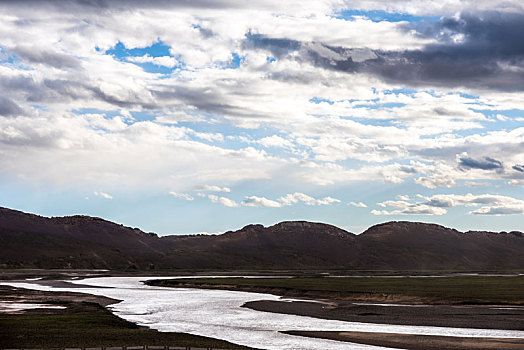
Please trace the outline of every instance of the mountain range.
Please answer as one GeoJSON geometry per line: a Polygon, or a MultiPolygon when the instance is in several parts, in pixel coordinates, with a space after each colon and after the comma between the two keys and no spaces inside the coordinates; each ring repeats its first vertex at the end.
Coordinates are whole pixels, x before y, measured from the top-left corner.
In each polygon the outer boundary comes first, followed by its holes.
{"type": "Polygon", "coordinates": [[[230,231],[217,235],[182,235],[160,236],[90,216],[45,217],[0,207],[0,268],[78,268],[101,269],[316,269],[445,270],[495,270],[524,269],[524,234],[518,231],[504,232],[471,231],[462,232],[434,224],[416,222],[396,221],[375,225],[358,235],[328,224],[299,221],[286,221],[267,227],[260,225],[249,225],[237,231],[230,231]]]}

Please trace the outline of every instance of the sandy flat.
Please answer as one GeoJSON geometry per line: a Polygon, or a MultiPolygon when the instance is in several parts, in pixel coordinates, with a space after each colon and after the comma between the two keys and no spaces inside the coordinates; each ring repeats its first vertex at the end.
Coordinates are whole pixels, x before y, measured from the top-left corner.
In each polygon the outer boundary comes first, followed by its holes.
{"type": "Polygon", "coordinates": [[[524,311],[520,307],[477,305],[423,305],[383,304],[362,303],[343,300],[331,300],[327,303],[322,303],[306,301],[261,301],[248,302],[243,306],[259,311],[290,314],[342,321],[387,324],[433,326],[467,328],[499,329],[516,330],[524,330],[524,311]]]}
{"type": "Polygon", "coordinates": [[[300,336],[329,339],[369,345],[399,348],[411,350],[434,350],[447,349],[454,350],[479,349],[520,350],[524,349],[524,339],[472,338],[441,336],[413,335],[390,333],[360,332],[335,332],[313,331],[288,331],[283,333],[300,336]]]}

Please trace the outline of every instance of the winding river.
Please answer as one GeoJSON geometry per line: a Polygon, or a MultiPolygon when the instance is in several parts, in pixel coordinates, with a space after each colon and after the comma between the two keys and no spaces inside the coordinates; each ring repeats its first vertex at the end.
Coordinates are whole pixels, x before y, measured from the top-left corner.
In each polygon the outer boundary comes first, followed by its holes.
{"type": "Polygon", "coordinates": [[[293,336],[279,333],[286,330],[349,331],[375,332],[472,337],[524,338],[524,331],[456,328],[446,327],[411,326],[376,324],[317,319],[309,317],[262,312],[240,307],[246,302],[260,300],[286,300],[274,295],[220,290],[153,287],[140,282],[148,279],[173,278],[173,277],[112,277],[92,278],[70,281],[80,286],[73,288],[58,288],[40,284],[36,281],[28,283],[3,282],[2,284],[31,289],[50,291],[69,291],[99,295],[121,300],[121,302],[108,306],[115,314],[129,321],[161,331],[183,332],[226,340],[235,343],[257,348],[266,349],[386,349],[388,348],[293,336]]]}

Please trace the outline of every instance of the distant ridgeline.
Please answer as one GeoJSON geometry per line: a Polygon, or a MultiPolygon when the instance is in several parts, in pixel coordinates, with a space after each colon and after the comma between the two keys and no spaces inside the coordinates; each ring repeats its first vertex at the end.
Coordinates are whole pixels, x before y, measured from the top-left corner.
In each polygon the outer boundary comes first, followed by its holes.
{"type": "Polygon", "coordinates": [[[0,268],[74,268],[107,269],[346,269],[459,270],[495,270],[524,269],[524,234],[520,232],[502,232],[498,233],[478,231],[461,232],[438,225],[414,222],[390,222],[373,226],[359,236],[331,225],[299,221],[282,222],[273,226],[249,225],[237,231],[230,231],[220,235],[192,235],[159,237],[155,234],[124,226],[98,218],[79,216],[48,218],[0,207],[0,268]]]}

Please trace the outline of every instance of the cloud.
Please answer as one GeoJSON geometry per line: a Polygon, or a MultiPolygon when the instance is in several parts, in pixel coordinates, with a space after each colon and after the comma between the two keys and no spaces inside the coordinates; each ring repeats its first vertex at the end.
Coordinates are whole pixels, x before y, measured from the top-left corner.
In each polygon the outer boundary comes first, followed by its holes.
{"type": "Polygon", "coordinates": [[[489,215],[498,216],[507,215],[524,214],[524,206],[520,206],[522,207],[483,207],[469,212],[469,214],[478,215],[489,215]]]}
{"type": "Polygon", "coordinates": [[[264,137],[256,142],[265,147],[276,147],[287,148],[291,148],[293,147],[293,143],[286,139],[277,135],[271,135],[273,136],[264,137]]]}
{"type": "Polygon", "coordinates": [[[347,204],[355,207],[363,208],[365,208],[368,206],[365,203],[361,202],[350,202],[347,204]]]}
{"type": "Polygon", "coordinates": [[[148,54],[147,54],[143,56],[134,56],[126,57],[127,61],[138,63],[151,63],[158,66],[162,66],[170,68],[173,68],[181,63],[171,56],[165,56],[153,57],[148,54]]]}
{"type": "Polygon", "coordinates": [[[0,116],[11,117],[25,114],[21,107],[9,98],[5,96],[0,95],[0,116]]]}
{"type": "Polygon", "coordinates": [[[325,197],[320,199],[316,199],[308,195],[298,192],[294,192],[296,193],[286,195],[279,198],[279,201],[284,205],[289,205],[296,204],[301,202],[307,205],[329,205],[333,203],[338,203],[342,201],[331,197],[325,197]]]}
{"type": "Polygon", "coordinates": [[[247,196],[246,199],[241,202],[241,205],[245,206],[254,207],[274,207],[272,208],[282,207],[282,203],[268,199],[264,197],[251,196],[247,196]]]}
{"type": "Polygon", "coordinates": [[[524,165],[515,165],[511,168],[519,172],[524,172],[524,165]]]}
{"type": "MultiPolygon", "coordinates": [[[[357,58],[351,51],[364,46],[337,45],[296,40],[282,37],[272,38],[260,34],[250,35],[246,40],[255,47],[270,51],[276,57],[294,57],[298,60],[306,60],[312,64],[326,69],[352,73],[363,73],[372,75],[391,83],[415,86],[465,87],[510,91],[522,91],[524,76],[523,62],[524,52],[517,34],[524,31],[524,14],[492,11],[480,12],[463,12],[456,16],[444,17],[437,21],[424,21],[420,23],[406,23],[400,24],[406,34],[410,34],[420,40],[427,39],[428,43],[420,48],[399,50],[389,49],[383,44],[378,48],[368,49],[367,54],[357,58]]],[[[389,29],[393,34],[398,28],[392,25],[389,29]]]]}
{"type": "Polygon", "coordinates": [[[409,203],[405,201],[386,201],[377,204],[380,206],[385,207],[390,206],[399,209],[391,210],[373,210],[370,212],[374,215],[443,215],[447,213],[447,210],[442,208],[436,207],[421,203],[409,203]]]}
{"type": "Polygon", "coordinates": [[[73,68],[80,68],[81,66],[80,61],[70,55],[63,53],[52,51],[48,49],[43,49],[38,47],[30,46],[18,46],[11,49],[11,51],[24,60],[33,63],[49,65],[49,66],[60,69],[73,68]]]}
{"type": "Polygon", "coordinates": [[[507,196],[487,194],[475,195],[470,193],[465,195],[449,194],[442,194],[426,197],[419,195],[418,197],[426,200],[421,202],[395,201],[388,201],[377,203],[382,207],[394,207],[399,209],[390,211],[384,210],[374,210],[371,214],[378,215],[442,215],[447,213],[447,208],[451,208],[459,206],[471,207],[480,206],[480,208],[470,211],[469,214],[474,215],[491,215],[498,216],[524,213],[524,200],[519,199],[507,196]]]}
{"type": "MultiPolygon", "coordinates": [[[[504,13],[491,11],[482,13],[462,13],[457,16],[443,18],[435,23],[405,24],[406,31],[414,30],[423,37],[436,39],[439,43],[429,44],[419,50],[377,52],[379,59],[367,61],[354,69],[376,75],[387,81],[413,85],[457,87],[462,86],[499,90],[522,91],[522,83],[524,79],[523,63],[524,51],[519,43],[519,38],[514,34],[524,31],[524,13],[504,13]]],[[[336,69],[345,69],[341,62],[336,69]]]]}
{"type": "Polygon", "coordinates": [[[195,198],[190,195],[185,193],[179,193],[172,191],[168,193],[176,198],[186,199],[184,200],[191,201],[195,198]]]}
{"type": "Polygon", "coordinates": [[[488,182],[482,182],[466,181],[464,184],[469,187],[492,187],[493,185],[492,183],[488,182]]]}
{"type": "Polygon", "coordinates": [[[464,154],[459,157],[459,165],[465,168],[487,170],[502,169],[503,165],[501,161],[485,156],[483,160],[478,160],[467,156],[467,154],[464,154]]]}
{"type": "Polygon", "coordinates": [[[230,188],[226,187],[222,187],[214,185],[200,185],[195,188],[195,191],[199,191],[218,192],[231,192],[230,188]]]}
{"type": "Polygon", "coordinates": [[[428,188],[433,189],[439,187],[451,187],[455,185],[455,181],[452,178],[448,177],[432,177],[434,178],[426,177],[420,177],[415,180],[415,183],[428,188]]]}
{"type": "Polygon", "coordinates": [[[220,204],[227,207],[238,207],[238,204],[234,201],[230,199],[225,197],[221,197],[214,195],[208,195],[208,198],[212,201],[210,202],[220,204]]]}
{"type": "MultiPolygon", "coordinates": [[[[161,195],[173,189],[185,189],[187,196],[246,190],[246,185],[266,189],[265,198],[241,192],[235,204],[325,205],[338,203],[334,196],[352,197],[348,190],[359,183],[383,188],[384,183],[424,186],[423,190],[475,183],[518,185],[522,180],[522,143],[524,132],[514,111],[522,111],[522,46],[519,38],[523,5],[517,2],[431,2],[404,1],[394,2],[358,1],[343,5],[372,10],[396,11],[416,16],[429,12],[432,17],[419,22],[373,20],[373,12],[345,19],[334,2],[261,2],[242,3],[198,1],[192,2],[66,2],[32,2],[32,12],[13,2],[1,2],[0,7],[9,15],[2,20],[0,58],[0,134],[2,179],[19,178],[28,186],[84,187],[88,190],[114,188],[139,195],[140,189],[161,195]],[[176,70],[156,69],[150,73],[151,63],[176,70]],[[302,188],[299,193],[282,192],[283,188],[302,188]],[[304,194],[321,192],[327,197],[317,198],[304,194]],[[113,55],[118,42],[126,51],[113,55]],[[497,8],[504,12],[479,12],[497,8]]],[[[433,199],[411,208],[386,207],[387,210],[430,211],[420,205],[447,208],[446,199],[433,199]]],[[[414,205],[421,199],[395,198],[414,205]]]]}
{"type": "Polygon", "coordinates": [[[99,196],[106,199],[113,199],[113,196],[104,192],[94,192],[95,197],[96,196],[99,196]]]}

